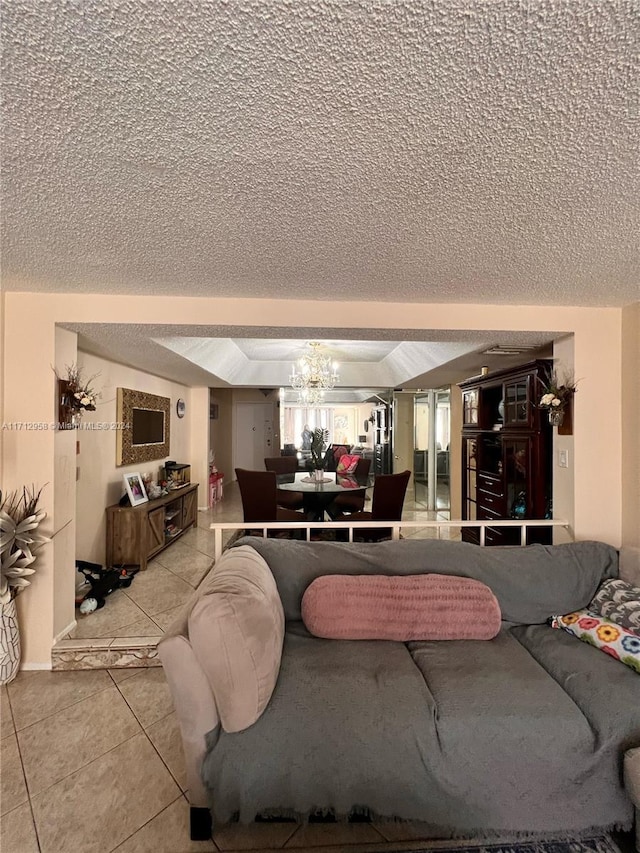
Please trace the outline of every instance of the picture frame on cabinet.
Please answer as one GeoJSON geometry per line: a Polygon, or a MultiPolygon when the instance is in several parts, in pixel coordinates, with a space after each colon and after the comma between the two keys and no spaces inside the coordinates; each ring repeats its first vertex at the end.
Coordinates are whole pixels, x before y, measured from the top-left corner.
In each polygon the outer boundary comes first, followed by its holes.
{"type": "Polygon", "coordinates": [[[133,473],[123,474],[124,482],[131,506],[136,506],[148,502],[149,499],[147,495],[143,480],[140,473],[133,473]]]}

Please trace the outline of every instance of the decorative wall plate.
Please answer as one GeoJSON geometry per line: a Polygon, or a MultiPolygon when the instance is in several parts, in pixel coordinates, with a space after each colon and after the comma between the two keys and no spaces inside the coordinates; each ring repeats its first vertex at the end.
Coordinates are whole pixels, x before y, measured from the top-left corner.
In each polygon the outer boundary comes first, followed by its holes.
{"type": "Polygon", "coordinates": [[[186,410],[186,405],[184,399],[179,398],[176,405],[176,413],[179,418],[184,418],[186,410]]]}

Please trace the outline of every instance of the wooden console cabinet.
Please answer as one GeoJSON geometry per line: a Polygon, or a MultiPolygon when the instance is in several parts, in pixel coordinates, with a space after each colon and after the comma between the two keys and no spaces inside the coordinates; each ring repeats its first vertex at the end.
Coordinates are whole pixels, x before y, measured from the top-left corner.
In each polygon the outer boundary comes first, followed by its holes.
{"type": "MultiPolygon", "coordinates": [[[[541,411],[536,404],[540,396],[542,383],[550,368],[550,361],[538,360],[513,369],[497,371],[459,383],[463,396],[462,464],[462,516],[463,520],[538,519],[550,518],[552,493],[551,432],[546,411],[541,411]]],[[[520,543],[520,529],[495,526],[485,530],[486,545],[516,545],[520,543]]],[[[533,528],[528,531],[527,542],[551,543],[551,528],[533,528]]],[[[463,528],[462,539],[479,544],[479,528],[463,528]]]]}
{"type": "Polygon", "coordinates": [[[171,492],[165,496],[134,507],[114,505],[107,508],[106,559],[108,567],[138,565],[142,571],[146,569],[148,560],[155,556],[182,536],[187,529],[196,524],[198,500],[198,484],[192,484],[171,492]]]}

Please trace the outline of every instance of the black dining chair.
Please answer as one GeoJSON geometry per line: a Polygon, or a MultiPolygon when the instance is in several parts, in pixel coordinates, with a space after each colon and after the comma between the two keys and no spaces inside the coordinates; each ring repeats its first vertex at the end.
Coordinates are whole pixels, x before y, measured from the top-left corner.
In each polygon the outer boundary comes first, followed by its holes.
{"type": "MultiPolygon", "coordinates": [[[[359,511],[346,515],[339,515],[333,520],[350,522],[361,521],[401,521],[404,500],[411,472],[407,470],[398,474],[382,475],[377,475],[374,484],[371,512],[359,511]]],[[[371,528],[358,531],[357,538],[354,531],[354,538],[363,539],[367,541],[377,541],[391,537],[391,528],[371,528]]]]}
{"type": "MultiPolygon", "coordinates": [[[[278,457],[270,457],[264,458],[265,470],[274,472],[278,475],[286,474],[293,475],[298,471],[298,459],[294,456],[280,456],[278,457]]],[[[296,511],[303,508],[303,497],[302,492],[295,492],[281,489],[277,489],[277,505],[282,508],[296,511]]]]}
{"type": "Polygon", "coordinates": [[[272,471],[258,471],[236,468],[235,472],[240,490],[243,509],[243,515],[245,523],[254,523],[276,521],[305,521],[304,514],[288,509],[277,506],[277,492],[276,473],[272,471]]]}
{"type": "MultiPolygon", "coordinates": [[[[331,518],[335,518],[341,514],[358,512],[364,510],[366,495],[365,489],[352,493],[338,494],[327,510],[331,518]]],[[[358,461],[356,468],[352,473],[354,478],[365,486],[367,483],[372,460],[368,458],[361,457],[358,461]]]]}

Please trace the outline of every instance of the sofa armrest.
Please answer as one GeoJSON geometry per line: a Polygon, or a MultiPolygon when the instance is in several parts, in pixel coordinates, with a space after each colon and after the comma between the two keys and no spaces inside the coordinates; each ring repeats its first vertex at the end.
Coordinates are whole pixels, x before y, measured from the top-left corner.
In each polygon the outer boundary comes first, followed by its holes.
{"type": "Polygon", "coordinates": [[[624,760],[624,780],[625,788],[635,808],[635,821],[636,849],[640,850],[640,746],[629,750],[625,753],[624,760]]]}
{"type": "Polygon", "coordinates": [[[206,750],[205,735],[219,724],[219,717],[213,695],[208,681],[186,636],[178,633],[163,637],[158,646],[158,653],[166,675],[180,727],[185,760],[189,801],[192,807],[208,807],[208,795],[201,778],[201,768],[206,750]]]}

